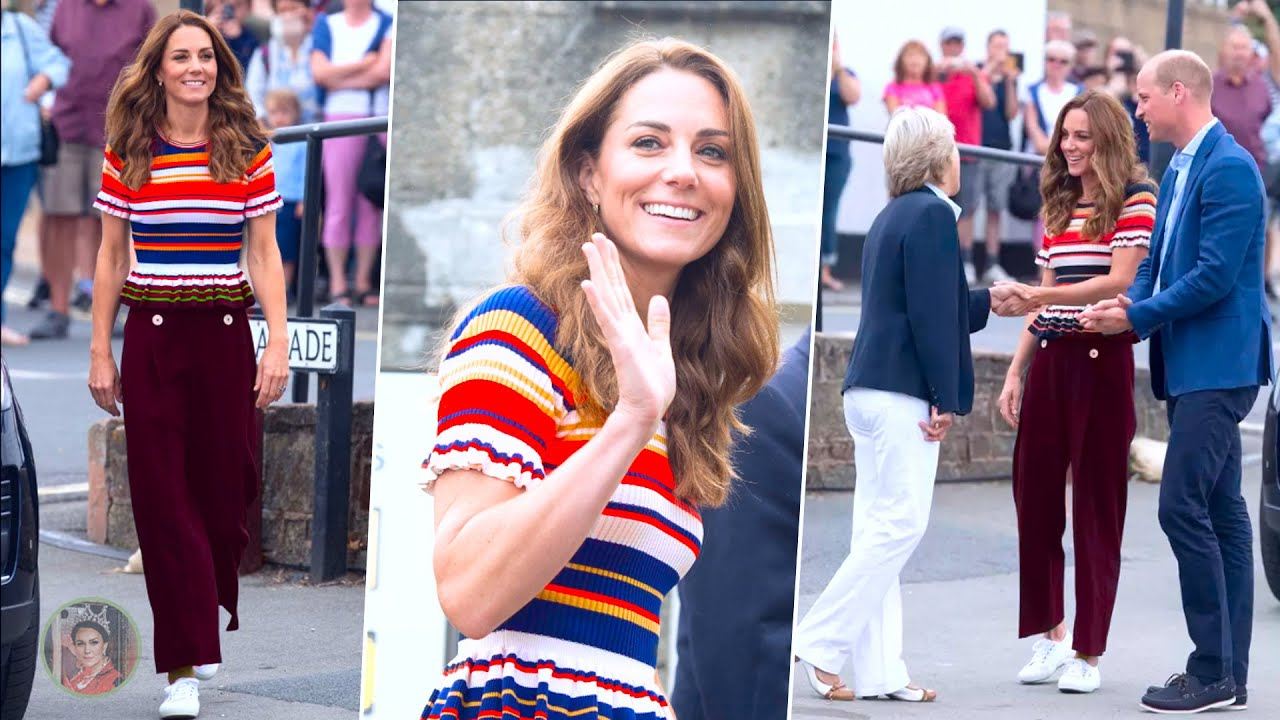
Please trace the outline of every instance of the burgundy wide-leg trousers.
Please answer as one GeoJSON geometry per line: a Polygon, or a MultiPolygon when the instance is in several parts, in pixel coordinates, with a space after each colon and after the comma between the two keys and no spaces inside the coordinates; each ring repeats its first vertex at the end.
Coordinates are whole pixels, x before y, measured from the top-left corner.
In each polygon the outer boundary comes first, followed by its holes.
{"type": "Polygon", "coordinates": [[[1073,648],[1083,655],[1096,656],[1104,653],[1119,579],[1121,543],[1126,512],[1128,455],[1136,424],[1133,396],[1134,366],[1131,337],[1091,334],[1041,341],[1026,382],[1014,455],[1013,488],[1019,532],[1020,596],[1019,637],[1045,633],[1064,619],[1063,589],[1066,474],[1070,466],[1073,488],[1073,520],[1076,608],[1073,648]]]}
{"type": "Polygon", "coordinates": [[[237,630],[238,566],[247,543],[246,510],[259,491],[260,416],[254,407],[255,356],[245,310],[219,308],[158,310],[137,307],[129,313],[125,327],[121,370],[129,481],[133,512],[144,563],[146,587],[153,614],[156,672],[161,673],[192,665],[220,662],[218,606],[232,614],[226,630],[237,630]]]}

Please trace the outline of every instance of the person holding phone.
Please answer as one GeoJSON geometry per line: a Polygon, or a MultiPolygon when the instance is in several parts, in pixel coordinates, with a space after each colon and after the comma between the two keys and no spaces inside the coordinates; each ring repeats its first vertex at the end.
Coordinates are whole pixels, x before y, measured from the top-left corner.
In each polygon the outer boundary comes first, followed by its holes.
{"type": "MultiPolygon", "coordinates": [[[[1021,56],[1009,52],[1009,37],[1005,30],[996,29],[987,36],[987,58],[978,68],[995,96],[995,104],[982,110],[982,124],[981,143],[984,147],[1006,150],[1012,150],[1011,122],[1018,114],[1018,99],[1017,84],[1022,71],[1021,56]]],[[[987,263],[982,278],[986,282],[1009,280],[1011,276],[1006,272],[999,261],[1001,238],[1001,217],[1008,204],[1009,187],[1015,179],[1016,166],[1010,163],[981,159],[976,162],[976,192],[983,200],[986,209],[985,242],[987,263]]]]}

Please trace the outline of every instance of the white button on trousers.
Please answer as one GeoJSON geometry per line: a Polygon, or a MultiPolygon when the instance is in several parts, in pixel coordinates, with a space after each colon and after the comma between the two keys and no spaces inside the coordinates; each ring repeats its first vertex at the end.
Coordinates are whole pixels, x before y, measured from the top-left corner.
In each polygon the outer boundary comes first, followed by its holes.
{"type": "Polygon", "coordinates": [[[233,316],[230,314],[225,314],[223,320],[224,324],[229,326],[233,324],[233,316]]]}
{"type": "Polygon", "coordinates": [[[795,654],[818,669],[843,675],[841,679],[859,695],[882,695],[905,687],[910,679],[902,655],[902,611],[899,575],[927,528],[941,444],[925,440],[917,423],[929,420],[929,404],[915,397],[854,387],[843,395],[846,423],[854,439],[856,472],[850,552],[822,593],[797,626],[794,641],[795,654]]]}
{"type": "Polygon", "coordinates": [[[162,315],[158,314],[154,314],[152,319],[153,325],[159,326],[163,323],[163,319],[162,315]]]}

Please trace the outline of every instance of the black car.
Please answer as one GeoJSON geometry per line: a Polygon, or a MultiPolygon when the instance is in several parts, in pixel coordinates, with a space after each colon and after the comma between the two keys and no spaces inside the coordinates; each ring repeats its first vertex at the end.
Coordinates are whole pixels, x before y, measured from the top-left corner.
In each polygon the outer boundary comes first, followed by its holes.
{"type": "Polygon", "coordinates": [[[1263,472],[1258,526],[1263,564],[1268,585],[1276,598],[1280,600],[1280,472],[1276,463],[1280,455],[1280,432],[1277,415],[1280,410],[1280,382],[1273,386],[1265,421],[1263,456],[1263,472]]]}
{"type": "Polygon", "coordinates": [[[32,686],[37,659],[39,623],[37,480],[31,446],[23,423],[21,411],[13,394],[6,365],[0,357],[0,402],[2,421],[0,429],[0,603],[0,713],[0,720],[18,720],[24,716],[32,686]]]}

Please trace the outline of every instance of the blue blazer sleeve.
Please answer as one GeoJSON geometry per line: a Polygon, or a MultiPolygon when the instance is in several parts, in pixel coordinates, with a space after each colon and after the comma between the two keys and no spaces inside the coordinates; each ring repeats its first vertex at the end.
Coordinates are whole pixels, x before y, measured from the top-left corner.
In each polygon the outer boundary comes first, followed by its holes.
{"type": "Polygon", "coordinates": [[[978,332],[985,328],[990,317],[991,307],[991,298],[989,289],[968,290],[968,312],[969,322],[968,329],[969,333],[978,332]]]}
{"type": "Polygon", "coordinates": [[[1152,267],[1152,256],[1155,251],[1157,241],[1153,238],[1152,250],[1140,263],[1133,282],[1126,292],[1126,296],[1136,303],[1151,298],[1153,288],[1152,267]]]}
{"type": "MultiPolygon", "coordinates": [[[[1241,269],[1252,231],[1251,222],[1261,214],[1262,196],[1254,191],[1257,186],[1254,168],[1246,161],[1236,158],[1229,158],[1204,169],[1201,180],[1196,183],[1202,189],[1200,197],[1201,213],[1199,251],[1195,267],[1164,290],[1130,306],[1127,314],[1138,336],[1147,338],[1165,323],[1198,314],[1227,295],[1234,285],[1241,269]]],[[[1195,189],[1188,186],[1183,192],[1189,194],[1195,189]]]]}
{"type": "MultiPolygon", "coordinates": [[[[960,342],[968,342],[967,334],[958,323],[962,280],[957,229],[954,216],[945,203],[928,203],[912,227],[903,236],[906,315],[925,381],[941,412],[958,412],[959,374],[956,365],[960,342]]],[[[970,295],[967,315],[972,325],[976,300],[970,295]]]]}

